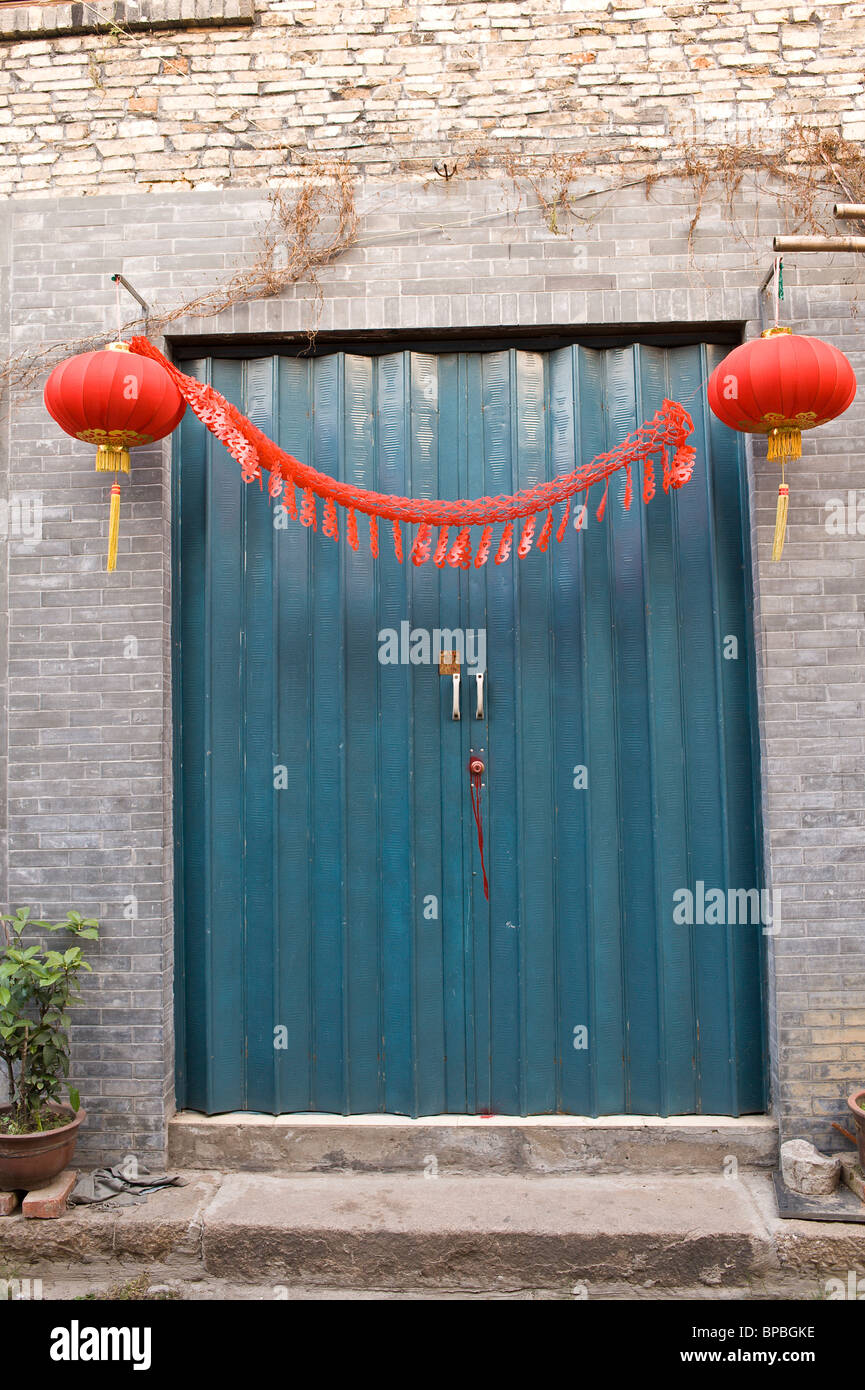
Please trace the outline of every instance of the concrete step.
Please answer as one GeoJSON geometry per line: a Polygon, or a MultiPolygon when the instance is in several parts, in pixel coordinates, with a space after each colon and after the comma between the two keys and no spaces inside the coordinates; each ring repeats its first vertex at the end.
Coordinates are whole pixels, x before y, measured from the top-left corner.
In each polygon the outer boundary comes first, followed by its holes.
{"type": "Polygon", "coordinates": [[[203,1257],[210,1273],[304,1284],[341,1282],[360,1287],[569,1288],[611,1281],[665,1285],[738,1284],[774,1269],[774,1252],[742,1187],[719,1178],[523,1177],[321,1176],[279,1177],[267,1174],[229,1174],[207,1211],[203,1257]]]}
{"type": "Polygon", "coordinates": [[[720,1174],[733,1158],[743,1168],[770,1169],[777,1166],[777,1126],[771,1117],[648,1117],[614,1116],[595,1119],[568,1116],[490,1117],[444,1115],[415,1119],[386,1115],[341,1117],[327,1114],[273,1116],[234,1113],[210,1117],[187,1111],[176,1116],[169,1124],[169,1161],[175,1167],[282,1173],[422,1174],[434,1163],[450,1175],[574,1175],[663,1172],[720,1174]]]}
{"type": "Polygon", "coordinates": [[[145,1269],[153,1280],[201,1290],[228,1285],[257,1297],[297,1297],[305,1290],[344,1290],[347,1296],[423,1297],[610,1298],[623,1297],[824,1298],[826,1280],[863,1272],[862,1226],[778,1220],[769,1177],[747,1173],[734,1180],[716,1176],[499,1177],[228,1174],[188,1173],[186,1186],[153,1193],[145,1205],[114,1209],[79,1208],[54,1221],[31,1221],[19,1215],[0,1219],[0,1261],[23,1277],[44,1279],[45,1297],[52,1297],[52,1281],[97,1285],[145,1269]]]}

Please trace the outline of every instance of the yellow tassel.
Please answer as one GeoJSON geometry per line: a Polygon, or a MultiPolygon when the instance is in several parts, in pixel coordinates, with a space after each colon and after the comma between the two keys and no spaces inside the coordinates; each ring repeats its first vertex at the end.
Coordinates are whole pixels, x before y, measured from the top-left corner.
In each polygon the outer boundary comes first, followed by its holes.
{"type": "Polygon", "coordinates": [[[108,552],[106,569],[109,573],[115,571],[118,546],[120,510],[120,486],[116,481],[111,487],[108,545],[108,552]]]}
{"type": "Polygon", "coordinates": [[[788,509],[789,487],[786,483],[782,482],[779,487],[772,555],[772,560],[777,561],[781,559],[783,550],[786,532],[788,509]]]}
{"type": "Polygon", "coordinates": [[[122,471],[126,473],[130,473],[130,456],[129,449],[103,444],[98,446],[96,455],[95,466],[96,471],[108,471],[115,472],[122,471]]]}
{"type": "Polygon", "coordinates": [[[768,449],[767,456],[769,460],[793,460],[801,457],[801,429],[794,427],[782,427],[771,429],[768,435],[768,449]]]}

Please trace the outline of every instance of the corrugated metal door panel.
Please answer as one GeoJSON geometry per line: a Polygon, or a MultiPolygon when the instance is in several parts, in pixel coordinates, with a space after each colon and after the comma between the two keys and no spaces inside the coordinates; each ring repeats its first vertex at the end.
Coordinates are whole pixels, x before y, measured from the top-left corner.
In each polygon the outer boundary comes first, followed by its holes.
{"type": "MultiPolygon", "coordinates": [[[[659,1072],[660,1056],[656,938],[649,704],[649,680],[646,617],[647,600],[642,508],[633,505],[625,512],[618,511],[625,478],[617,477],[611,486],[609,503],[615,523],[602,528],[610,556],[609,566],[613,584],[613,635],[618,787],[620,850],[620,871],[626,1109],[638,1113],[658,1113],[662,1108],[659,1072]]],[[[621,438],[638,424],[634,349],[624,349],[606,355],[609,426],[613,439],[621,438]]]]}
{"type": "MultiPolygon", "coordinates": [[[[443,906],[453,902],[447,921],[460,921],[461,880],[455,880],[446,895],[442,886],[442,861],[452,853],[451,836],[456,827],[446,819],[442,785],[443,766],[459,759],[443,757],[442,680],[428,665],[410,667],[412,688],[408,816],[414,829],[410,886],[410,904],[405,921],[412,924],[414,944],[411,986],[413,1000],[414,1070],[413,1113],[439,1113],[447,1107],[443,933],[443,906]],[[439,906],[439,918],[424,918],[424,905],[434,896],[439,906]]],[[[413,496],[432,497],[438,484],[456,488],[456,457],[451,441],[439,437],[438,378],[436,358],[414,353],[407,364],[408,406],[407,420],[408,448],[405,491],[413,496]]],[[[415,567],[406,556],[407,608],[413,628],[431,630],[439,623],[439,573],[433,566],[415,567]]],[[[458,769],[448,768],[454,777],[458,769]]]]}
{"type": "MultiPolygon", "coordinates": [[[[757,794],[756,703],[754,659],[749,623],[751,609],[750,572],[742,519],[747,516],[744,469],[740,467],[738,440],[701,403],[700,410],[707,455],[714,461],[710,476],[713,566],[716,581],[721,653],[718,701],[722,712],[726,778],[728,884],[741,887],[762,884],[757,794]],[[737,642],[735,655],[729,648],[730,637],[737,642]]],[[[732,1051],[733,1084],[738,1113],[754,1111],[764,1104],[762,1067],[765,1045],[761,1004],[761,926],[727,925],[730,1009],[735,1026],[732,1051]]],[[[702,375],[707,376],[723,358],[723,350],[711,346],[704,351],[702,375]]]]}
{"type": "MultiPolygon", "coordinates": [[[[314,555],[310,643],[312,647],[313,675],[310,708],[313,872],[312,921],[316,924],[313,939],[313,1003],[314,1103],[319,1110],[341,1111],[346,1101],[346,1013],[348,994],[345,972],[345,811],[344,790],[345,702],[345,654],[342,597],[341,548],[335,548],[324,563],[319,563],[322,537],[320,515],[318,532],[310,539],[314,555]]],[[[314,467],[341,478],[343,451],[343,370],[337,355],[315,360],[312,386],[314,467]]]]}
{"type": "MultiPolygon", "coordinates": [[[[525,572],[516,573],[521,560],[509,566],[509,577],[514,586],[517,620],[514,655],[517,696],[516,750],[519,782],[516,851],[520,866],[519,938],[521,947],[520,994],[524,1023],[516,1063],[521,1065],[520,1109],[553,1112],[557,1107],[557,1069],[554,1062],[560,1054],[556,980],[556,941],[555,864],[550,851],[555,839],[553,772],[556,751],[553,736],[549,578],[549,559],[532,549],[525,572]]],[[[514,355],[514,395],[517,430],[516,489],[521,490],[535,485],[546,478],[548,453],[546,356],[527,352],[514,355]]]]}
{"type": "MultiPolygon", "coordinates": [[[[243,819],[237,801],[244,796],[243,702],[244,694],[243,570],[244,489],[222,446],[209,436],[206,518],[209,546],[204,577],[204,603],[208,637],[207,696],[208,722],[205,771],[205,830],[209,859],[209,875],[205,887],[206,918],[203,923],[209,974],[206,984],[206,1028],[208,1047],[207,1108],[223,1109],[246,1104],[245,1044],[241,962],[245,951],[248,925],[244,913],[244,868],[243,819]]],[[[242,400],[242,362],[215,362],[213,368],[213,385],[227,397],[242,400]]]]}
{"type": "MultiPolygon", "coordinates": [[[[685,764],[688,813],[687,828],[690,864],[689,885],[701,881],[711,887],[728,884],[727,828],[728,824],[727,791],[724,764],[723,713],[719,698],[721,653],[709,487],[714,468],[707,466],[695,471],[694,483],[681,491],[674,505],[681,643],[680,662],[683,671],[685,764]]],[[[735,1042],[731,1003],[727,989],[730,947],[729,928],[696,928],[694,962],[697,1023],[698,1108],[720,1113],[737,1113],[733,1070],[730,1064],[735,1042]]],[[[671,388],[676,396],[689,394],[699,382],[699,367],[693,351],[685,358],[678,354],[671,359],[671,388]]],[[[706,458],[706,434],[700,400],[693,401],[697,449],[706,458]]]]}
{"type": "MultiPolygon", "coordinates": [[[[308,926],[313,913],[312,776],[311,714],[313,701],[311,538],[308,530],[289,521],[293,543],[285,545],[286,535],[276,530],[274,621],[277,660],[275,768],[282,768],[285,787],[274,796],[275,836],[274,880],[278,929],[273,967],[277,1002],[273,1024],[284,1029],[282,1050],[275,1050],[276,1066],[275,1111],[314,1109],[314,941],[308,926]]],[[[293,454],[305,459],[313,458],[311,363],[300,359],[282,358],[276,363],[275,434],[293,454]]]]}
{"type": "MultiPolygon", "coordinates": [[[[583,548],[583,590],[581,610],[585,634],[584,660],[585,710],[585,763],[588,768],[588,808],[586,889],[591,989],[588,1056],[593,1086],[592,1113],[621,1113],[626,1109],[623,931],[620,841],[617,829],[620,781],[615,672],[615,595],[608,516],[602,526],[594,521],[598,497],[592,498],[581,543],[583,548]]],[[[580,458],[587,459],[607,449],[614,442],[608,421],[606,354],[577,348],[577,396],[575,404],[579,424],[580,458]]],[[[613,526],[622,519],[618,514],[612,520],[613,526]]]]}
{"type": "MultiPolygon", "coordinates": [[[[560,546],[554,539],[542,561],[549,571],[549,620],[553,665],[551,682],[553,729],[554,862],[556,869],[556,938],[558,1053],[561,1060],[557,1108],[568,1113],[592,1114],[594,1103],[591,1061],[598,1040],[594,1034],[589,927],[588,842],[588,791],[582,784],[588,764],[585,720],[587,692],[586,684],[585,627],[581,617],[584,587],[584,545],[570,532],[560,546]],[[575,1030],[592,1026],[591,1050],[575,1047],[575,1030]]],[[[576,407],[578,358],[570,348],[550,354],[548,387],[550,468],[553,475],[572,472],[575,458],[582,456],[576,407]]]]}
{"type": "MultiPolygon", "coordinates": [[[[380,776],[381,813],[379,825],[382,872],[381,922],[382,946],[384,1109],[398,1113],[413,1113],[415,1094],[413,1069],[414,1045],[412,977],[414,950],[415,917],[412,899],[412,846],[407,816],[413,748],[410,738],[412,683],[412,666],[401,664],[381,668],[380,776]]],[[[379,491],[405,494],[407,482],[407,361],[402,353],[382,357],[376,362],[378,390],[377,408],[379,491]]],[[[380,526],[379,626],[399,632],[404,621],[408,620],[406,566],[394,563],[389,525],[380,526]]]]}
{"type": "MultiPolygon", "coordinates": [[[[733,1112],[761,1109],[764,1096],[759,927],[675,926],[670,908],[676,887],[758,887],[752,672],[741,469],[735,443],[695,405],[701,465],[684,493],[620,511],[623,478],[612,481],[606,522],[594,521],[595,497],[582,534],[518,562],[464,573],[396,563],[384,524],[378,562],[369,555],[363,518],[358,552],[292,524],[282,538],[265,494],[240,484],[235,464],[192,417],[183,423],[176,552],[180,819],[178,906],[183,922],[186,1104],[206,1110],[466,1111],[604,1113],[733,1112]],[[449,719],[449,686],[429,664],[379,664],[378,633],[408,628],[487,629],[488,720],[473,721],[466,691],[460,724],[449,719]],[[486,904],[466,791],[469,749],[484,749],[491,902],[486,904]],[[738,657],[723,659],[724,637],[739,637],[738,657]],[[588,1028],[588,1048],[573,1045],[580,1027],[588,1028]],[[574,785],[585,766],[589,790],[574,785]]],[[[642,349],[348,356],[195,364],[289,450],[361,485],[422,496],[512,492],[601,451],[654,411],[664,394],[691,397],[721,351],[642,349]]]]}
{"type": "MultiPolygon", "coordinates": [[[[276,664],[275,657],[274,560],[275,536],[271,509],[257,489],[243,488],[243,577],[242,630],[243,670],[242,699],[243,799],[242,807],[244,881],[242,954],[235,967],[241,972],[244,1016],[246,1108],[259,1111],[272,1104],[276,1080],[273,1026],[276,1000],[273,964],[279,935],[275,909],[275,813],[277,798],[273,768],[278,763],[275,721],[276,664]]],[[[244,395],[248,417],[267,434],[274,433],[275,360],[261,359],[245,363],[244,395]]]]}
{"type": "MultiPolygon", "coordinates": [[[[376,768],[379,730],[374,716],[378,703],[378,671],[376,637],[375,561],[366,546],[353,551],[341,536],[338,548],[343,571],[343,608],[344,688],[334,693],[344,702],[345,849],[344,870],[346,953],[346,1038],[347,1090],[352,1109],[375,1112],[381,1101],[379,902],[376,846],[378,805],[376,768]]],[[[352,357],[345,358],[344,409],[344,471],[346,479],[360,486],[370,486],[374,477],[374,365],[370,358],[352,357]]]]}
{"type": "MultiPolygon", "coordinates": [[[[205,770],[207,741],[206,674],[207,629],[203,599],[207,560],[207,531],[201,520],[206,514],[208,430],[188,411],[181,427],[179,457],[172,468],[173,520],[173,634],[175,800],[174,817],[176,944],[175,1016],[178,1053],[177,1086],[180,1102],[205,1111],[207,1107],[208,1050],[203,1015],[210,983],[205,934],[206,904],[209,863],[205,833],[205,770]]],[[[206,378],[207,363],[195,360],[188,368],[198,379],[206,378]]]]}
{"type": "MultiPolygon", "coordinates": [[[[485,572],[489,714],[487,786],[495,786],[487,814],[490,894],[489,999],[489,1103],[495,1112],[518,1113],[521,1103],[519,1059],[522,1048],[523,1013],[520,984],[524,964],[523,873],[532,869],[518,853],[520,772],[516,732],[520,710],[515,651],[518,618],[511,561],[485,572]]],[[[511,400],[512,357],[507,351],[475,358],[472,365],[480,378],[480,413],[484,431],[477,450],[484,472],[483,494],[496,495],[513,493],[518,472],[515,424],[511,400]]],[[[483,895],[475,895],[479,906],[483,895]]]]}
{"type": "MultiPolygon", "coordinates": [[[[444,1111],[472,1109],[476,1088],[475,1045],[475,1013],[472,995],[474,984],[467,842],[460,809],[465,788],[462,760],[462,726],[448,719],[449,682],[421,666],[415,669],[417,730],[434,730],[432,744],[422,732],[416,740],[418,784],[430,798],[418,797],[419,815],[431,839],[440,843],[440,890],[434,885],[427,891],[439,894],[439,924],[424,919],[419,929],[441,935],[445,1041],[444,1074],[444,1111]],[[428,701],[431,709],[428,725],[422,700],[428,701]],[[439,800],[435,800],[437,777],[439,800]]],[[[435,391],[438,467],[418,480],[425,497],[433,496],[435,477],[448,496],[459,496],[466,473],[466,427],[467,407],[465,359],[452,353],[426,360],[424,378],[435,391]]],[[[455,586],[430,563],[422,567],[413,566],[418,628],[452,627],[460,625],[460,580],[455,586]]]]}
{"type": "MultiPolygon", "coordinates": [[[[649,730],[648,736],[654,876],[654,891],[651,905],[657,924],[658,1025],[660,1045],[662,1113],[686,1113],[697,1109],[696,1034],[693,989],[692,939],[688,931],[673,923],[670,908],[675,890],[689,883],[686,825],[687,817],[684,770],[683,719],[683,684],[686,679],[680,642],[679,605],[683,598],[678,589],[672,506],[658,505],[655,500],[643,510],[647,580],[646,623],[649,636],[648,681],[649,730]]],[[[637,385],[640,417],[650,416],[670,393],[669,354],[662,349],[640,347],[637,385]]]]}

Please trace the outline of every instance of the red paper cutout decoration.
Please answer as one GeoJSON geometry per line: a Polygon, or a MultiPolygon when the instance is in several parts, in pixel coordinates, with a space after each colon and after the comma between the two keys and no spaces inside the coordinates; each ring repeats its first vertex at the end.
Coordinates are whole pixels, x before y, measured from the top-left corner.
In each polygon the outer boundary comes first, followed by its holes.
{"type": "MultiPolygon", "coordinates": [[[[438,528],[432,561],[438,566],[479,567],[486,563],[493,545],[492,525],[505,523],[493,559],[497,565],[509,559],[513,545],[515,520],[523,521],[516,554],[526,556],[535,541],[536,517],[546,513],[536,547],[546,551],[554,525],[553,506],[565,503],[555,537],[563,540],[572,497],[599,482],[607,484],[597,517],[602,517],[611,474],[626,469],[625,508],[631,506],[631,466],[642,463],[644,502],[654,494],[654,463],[660,459],[664,491],[681,487],[691,478],[696,450],[687,442],[694,425],[684,406],[667,399],[653,417],[620,444],[571,472],[512,495],[465,500],[423,500],[382,494],[331,478],[281,450],[216,390],[183,374],[144,338],[134,338],[130,344],[112,343],[104,350],[68,359],[52,372],[45,389],[45,405],[60,426],[75,437],[98,444],[96,468],[129,472],[129,448],[165,437],[180,423],[186,403],[240,464],[242,481],[263,483],[263,471],[269,470],[268,495],[304,526],[318,529],[316,498],[323,498],[322,531],[336,541],[339,536],[338,506],[347,509],[345,536],[352,550],[358,546],[356,511],[369,516],[371,554],[379,554],[378,518],[390,520],[395,557],[403,562],[402,523],[416,523],[419,529],[410,550],[414,565],[426,564],[433,549],[432,528],[438,528]],[[483,528],[473,556],[473,527],[483,528]]],[[[120,488],[116,480],[112,490],[108,569],[115,568],[120,488]]]]}
{"type": "MultiPolygon", "coordinates": [[[[691,478],[696,450],[687,441],[693,430],[693,420],[681,404],[666,399],[654,417],[613,449],[570,473],[509,496],[452,501],[415,499],[382,494],[331,478],[283,451],[210,386],[184,375],[144,338],[134,338],[130,345],[133,352],[154,360],[168,373],[187,404],[239,463],[244,483],[256,480],[263,486],[263,471],[270,471],[269,494],[277,498],[282,490],[273,477],[284,483],[290,514],[294,516],[294,488],[301,488],[300,520],[304,525],[316,527],[315,496],[325,499],[324,531],[337,537],[336,506],[369,515],[371,552],[378,555],[378,517],[391,521],[395,558],[403,560],[401,523],[415,523],[420,527],[409,552],[415,565],[425,564],[432,553],[432,527],[439,528],[432,559],[437,566],[469,567],[473,563],[472,527],[483,527],[474,561],[476,567],[487,562],[492,543],[491,525],[505,522],[495,555],[495,563],[503,563],[512,552],[514,520],[525,519],[517,548],[518,555],[526,555],[533,545],[536,515],[547,512],[537,547],[546,549],[552,528],[552,507],[563,501],[566,505],[557,530],[557,541],[564,537],[571,498],[623,468],[629,473],[634,464],[641,463],[644,470],[644,501],[654,493],[654,460],[660,459],[664,491],[681,487],[691,478]]],[[[631,488],[626,484],[625,505],[630,506],[631,488]]],[[[350,545],[356,533],[350,523],[347,530],[350,545]]],[[[606,499],[606,490],[598,514],[602,517],[606,499]]]]}

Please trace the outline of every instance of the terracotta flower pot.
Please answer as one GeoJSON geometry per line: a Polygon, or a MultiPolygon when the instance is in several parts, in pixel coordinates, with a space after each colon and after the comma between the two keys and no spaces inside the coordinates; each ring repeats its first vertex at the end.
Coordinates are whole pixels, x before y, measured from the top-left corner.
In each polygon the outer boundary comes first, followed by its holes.
{"type": "MultiPolygon", "coordinates": [[[[57,1115],[70,1115],[70,1123],[45,1131],[21,1135],[10,1135],[0,1131],[0,1191],[31,1190],[47,1185],[70,1164],[77,1141],[78,1131],[86,1116],[83,1108],[76,1113],[66,1106],[49,1106],[50,1111],[57,1115]]],[[[11,1114],[11,1106],[0,1107],[0,1116],[11,1114]]]]}
{"type": "Polygon", "coordinates": [[[848,1096],[848,1106],[854,1118],[856,1129],[858,1153],[860,1166],[865,1173],[865,1090],[860,1090],[848,1096]]]}

